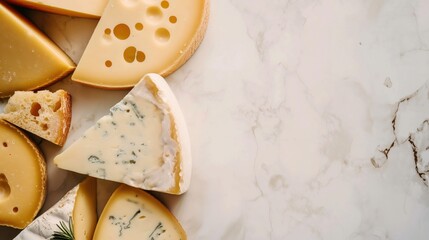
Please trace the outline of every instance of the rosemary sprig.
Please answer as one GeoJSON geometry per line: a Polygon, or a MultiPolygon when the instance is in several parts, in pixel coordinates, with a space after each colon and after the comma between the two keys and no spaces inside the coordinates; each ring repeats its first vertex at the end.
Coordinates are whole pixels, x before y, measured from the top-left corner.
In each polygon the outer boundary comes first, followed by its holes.
{"type": "Polygon", "coordinates": [[[56,225],[59,229],[59,231],[55,231],[50,239],[51,240],[74,240],[73,227],[73,223],[71,217],[69,217],[68,225],[66,225],[66,223],[62,221],[60,221],[59,226],[57,223],[56,225]]]}

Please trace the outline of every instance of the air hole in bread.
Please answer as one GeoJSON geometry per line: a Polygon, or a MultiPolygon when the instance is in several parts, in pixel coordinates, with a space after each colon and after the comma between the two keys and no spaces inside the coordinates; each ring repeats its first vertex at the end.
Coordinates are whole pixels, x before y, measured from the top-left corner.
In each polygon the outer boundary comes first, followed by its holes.
{"type": "Polygon", "coordinates": [[[14,207],[13,210],[14,213],[16,213],[20,210],[19,209],[18,207],[14,207]]]}
{"type": "Polygon", "coordinates": [[[42,130],[45,131],[48,129],[48,125],[46,123],[42,123],[44,124],[41,124],[42,130]]]}
{"type": "Polygon", "coordinates": [[[37,102],[33,102],[35,103],[32,103],[30,111],[31,115],[36,116],[36,117],[39,116],[39,110],[41,109],[41,105],[37,102]]]}
{"type": "Polygon", "coordinates": [[[3,142],[3,146],[6,147],[8,146],[7,142],[3,142]]]}
{"type": "Polygon", "coordinates": [[[61,107],[61,101],[57,101],[54,106],[53,109],[54,112],[57,112],[61,107]]]}

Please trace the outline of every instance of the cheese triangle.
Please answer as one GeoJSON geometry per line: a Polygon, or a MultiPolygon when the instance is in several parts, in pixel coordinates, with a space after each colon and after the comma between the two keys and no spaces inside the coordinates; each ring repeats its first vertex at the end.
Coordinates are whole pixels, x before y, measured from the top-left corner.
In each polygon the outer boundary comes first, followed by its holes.
{"type": "Polygon", "coordinates": [[[174,71],[188,60],[198,47],[204,36],[207,25],[209,12],[208,0],[187,0],[175,1],[165,0],[155,1],[137,0],[133,1],[125,0],[111,0],[107,5],[95,30],[72,77],[72,80],[97,87],[108,88],[131,88],[139,81],[142,76],[148,73],[157,73],[165,77],[174,71]]]}
{"type": "Polygon", "coordinates": [[[69,231],[74,233],[74,240],[91,240],[97,223],[96,202],[96,179],[92,178],[87,178],[64,195],[57,203],[40,216],[37,218],[15,237],[14,240],[40,240],[51,239],[55,232],[61,232],[60,226],[64,226],[69,231]]]}
{"type": "Polygon", "coordinates": [[[108,1],[109,0],[6,0],[8,2],[30,8],[53,13],[80,17],[99,18],[101,15],[108,1]]]}
{"type": "Polygon", "coordinates": [[[125,185],[121,185],[112,195],[101,215],[94,234],[94,240],[117,239],[127,240],[142,239],[173,240],[186,240],[187,238],[184,230],[177,220],[170,212],[167,208],[151,195],[141,190],[125,185]]]}
{"type": "Polygon", "coordinates": [[[168,85],[162,77],[156,74],[148,74],[118,103],[110,109],[110,113],[97,121],[95,125],[87,130],[84,135],[63,152],[54,158],[54,163],[60,168],[92,176],[98,178],[124,183],[139,188],[175,194],[182,194],[188,189],[191,175],[191,159],[189,138],[184,118],[177,102],[168,85]]]}
{"type": "Polygon", "coordinates": [[[40,31],[36,28],[27,20],[0,0],[0,70],[0,97],[8,97],[18,90],[34,90],[55,82],[68,74],[75,68],[74,64],[65,53],[40,31]]]}

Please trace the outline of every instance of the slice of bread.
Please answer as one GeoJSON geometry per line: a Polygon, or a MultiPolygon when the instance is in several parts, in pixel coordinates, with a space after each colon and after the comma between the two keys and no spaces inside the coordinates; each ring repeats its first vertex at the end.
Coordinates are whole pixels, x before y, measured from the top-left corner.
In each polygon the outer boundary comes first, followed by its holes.
{"type": "Polygon", "coordinates": [[[65,90],[59,90],[53,93],[47,90],[35,92],[29,91],[16,91],[12,97],[8,101],[4,109],[4,113],[0,114],[0,118],[5,120],[15,125],[55,144],[62,146],[65,142],[69,131],[72,113],[71,106],[71,97],[65,90]]]}

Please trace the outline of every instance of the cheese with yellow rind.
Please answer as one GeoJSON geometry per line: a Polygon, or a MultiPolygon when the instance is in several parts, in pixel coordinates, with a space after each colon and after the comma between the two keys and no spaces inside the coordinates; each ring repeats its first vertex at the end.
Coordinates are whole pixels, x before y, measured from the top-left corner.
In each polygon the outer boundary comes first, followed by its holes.
{"type": "Polygon", "coordinates": [[[203,38],[206,29],[209,12],[208,0],[186,0],[178,1],[162,0],[158,1],[140,0],[131,1],[127,0],[110,0],[93,34],[73,75],[71,80],[98,87],[120,89],[133,87],[146,73],[156,73],[165,77],[174,71],[188,60],[198,47],[203,38]]]}
{"type": "Polygon", "coordinates": [[[109,0],[7,0],[7,2],[22,6],[38,10],[59,14],[73,16],[81,17],[98,18],[100,17],[108,1],[109,0]]]}
{"type": "Polygon", "coordinates": [[[23,90],[35,90],[50,84],[68,75],[75,67],[75,65],[66,54],[45,35],[26,19],[5,3],[0,0],[0,54],[0,97],[7,97],[12,95],[14,91],[23,90]]]}
{"type": "Polygon", "coordinates": [[[125,185],[121,185],[112,195],[103,211],[97,224],[93,240],[115,239],[126,240],[142,239],[171,240],[186,240],[187,236],[183,228],[171,212],[155,198],[145,191],[125,185]]]}
{"type": "Polygon", "coordinates": [[[97,221],[97,182],[95,178],[87,177],[84,181],[79,184],[72,214],[73,226],[73,231],[75,240],[91,240],[94,232],[97,221]]]}
{"type": "Polygon", "coordinates": [[[46,192],[46,172],[45,161],[41,153],[38,149],[20,130],[4,121],[0,120],[0,225],[8,226],[21,229],[25,228],[34,218],[41,208],[45,198],[46,192]]]}

